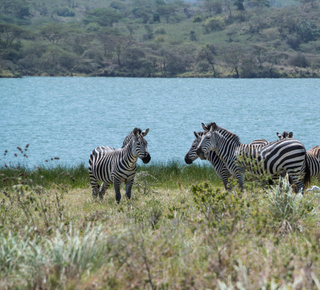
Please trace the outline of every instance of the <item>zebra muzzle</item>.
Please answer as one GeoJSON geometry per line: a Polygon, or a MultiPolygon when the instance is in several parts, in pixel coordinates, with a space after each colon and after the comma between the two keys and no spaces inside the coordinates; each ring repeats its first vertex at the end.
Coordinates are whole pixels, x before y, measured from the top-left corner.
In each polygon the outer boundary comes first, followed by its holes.
{"type": "Polygon", "coordinates": [[[146,164],[150,162],[151,158],[150,154],[148,154],[142,158],[143,163],[146,164]]]}
{"type": "Polygon", "coordinates": [[[185,158],[185,163],[188,164],[192,164],[192,162],[191,157],[190,159],[188,155],[186,155],[185,158]]]}

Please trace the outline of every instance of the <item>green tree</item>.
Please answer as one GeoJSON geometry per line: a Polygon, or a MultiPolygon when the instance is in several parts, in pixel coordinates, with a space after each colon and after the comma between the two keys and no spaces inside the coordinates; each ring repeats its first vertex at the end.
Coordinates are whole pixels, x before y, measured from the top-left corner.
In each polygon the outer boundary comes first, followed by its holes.
{"type": "Polygon", "coordinates": [[[66,34],[65,25],[64,25],[60,23],[48,23],[41,27],[39,32],[40,36],[47,40],[53,44],[58,44],[58,42],[62,39],[67,36],[66,34]]]}
{"type": "Polygon", "coordinates": [[[223,58],[227,65],[228,65],[231,67],[231,71],[235,71],[236,75],[236,79],[240,77],[240,73],[239,69],[243,55],[242,48],[240,45],[236,44],[231,44],[230,46],[226,47],[223,51],[223,58]]]}
{"type": "Polygon", "coordinates": [[[222,0],[204,0],[203,4],[203,8],[207,11],[210,12],[214,12],[218,14],[222,13],[222,0]]]}
{"type": "Polygon", "coordinates": [[[157,13],[161,16],[159,17],[164,17],[166,19],[166,23],[170,23],[169,22],[170,17],[174,15],[176,11],[177,8],[176,7],[174,4],[166,4],[164,5],[159,5],[157,8],[157,13]]]}
{"type": "Polygon", "coordinates": [[[258,7],[269,7],[271,6],[270,1],[271,0],[247,0],[247,6],[251,8],[258,7]]]}
{"type": "Polygon", "coordinates": [[[207,44],[201,48],[197,55],[197,62],[201,61],[205,61],[210,65],[213,72],[213,76],[216,77],[217,77],[217,73],[215,67],[216,48],[214,45],[207,44]]]}
{"type": "Polygon", "coordinates": [[[310,41],[313,41],[320,37],[320,29],[319,29],[314,21],[310,21],[310,22],[305,19],[304,19],[300,21],[300,22],[296,27],[296,32],[297,34],[304,43],[306,43],[310,41]]]}
{"type": "Polygon", "coordinates": [[[0,47],[7,48],[14,45],[14,43],[18,41],[24,37],[27,37],[28,31],[25,29],[13,24],[4,24],[0,23],[0,47]]]}
{"type": "Polygon", "coordinates": [[[97,23],[101,26],[105,27],[106,26],[112,26],[114,25],[112,24],[117,22],[123,17],[122,14],[118,13],[114,10],[110,8],[98,8],[100,9],[95,9],[92,11],[87,12],[87,14],[83,21],[87,26],[90,23],[97,23]]]}
{"type": "Polygon", "coordinates": [[[244,11],[245,9],[244,4],[244,0],[236,0],[234,3],[234,4],[237,8],[238,11],[244,11]]]}

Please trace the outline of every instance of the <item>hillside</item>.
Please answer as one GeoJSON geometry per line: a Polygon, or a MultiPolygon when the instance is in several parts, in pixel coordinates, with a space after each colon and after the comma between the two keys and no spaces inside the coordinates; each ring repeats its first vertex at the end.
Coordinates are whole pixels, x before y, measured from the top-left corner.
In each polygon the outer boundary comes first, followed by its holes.
{"type": "Polygon", "coordinates": [[[320,5],[318,0],[282,1],[278,0],[204,0],[196,2],[135,0],[81,1],[67,0],[55,1],[23,0],[3,0],[0,4],[0,77],[25,76],[39,76],[43,75],[58,76],[82,75],[89,76],[172,77],[230,77],[245,78],[268,77],[320,77],[320,5]]]}

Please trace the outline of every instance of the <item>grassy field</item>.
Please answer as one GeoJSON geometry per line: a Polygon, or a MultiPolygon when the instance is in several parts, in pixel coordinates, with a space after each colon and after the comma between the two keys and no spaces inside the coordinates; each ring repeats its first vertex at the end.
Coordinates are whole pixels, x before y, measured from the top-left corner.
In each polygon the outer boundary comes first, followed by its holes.
{"type": "MultiPolygon", "coordinates": [[[[242,194],[236,187],[230,192],[225,192],[221,182],[210,166],[186,165],[172,162],[139,167],[134,186],[131,200],[126,199],[123,187],[121,203],[117,206],[113,188],[108,189],[103,201],[92,199],[87,169],[84,165],[73,168],[56,167],[27,170],[12,168],[0,168],[0,289],[206,289],[294,289],[320,289],[320,264],[319,258],[320,246],[319,209],[320,199],[318,194],[309,192],[303,196],[292,193],[292,189],[285,181],[268,188],[262,188],[258,182],[248,182],[242,194]]],[[[314,179],[311,184],[319,185],[314,179]]]]}

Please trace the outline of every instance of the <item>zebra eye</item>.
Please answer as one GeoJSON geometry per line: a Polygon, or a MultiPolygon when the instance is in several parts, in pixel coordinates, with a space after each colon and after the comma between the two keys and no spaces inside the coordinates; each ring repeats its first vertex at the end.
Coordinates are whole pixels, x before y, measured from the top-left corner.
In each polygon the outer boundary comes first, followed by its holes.
{"type": "Polygon", "coordinates": [[[137,145],[141,145],[141,143],[139,142],[137,142],[137,145]]]}

